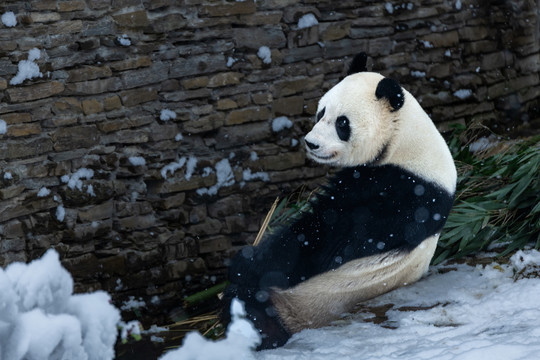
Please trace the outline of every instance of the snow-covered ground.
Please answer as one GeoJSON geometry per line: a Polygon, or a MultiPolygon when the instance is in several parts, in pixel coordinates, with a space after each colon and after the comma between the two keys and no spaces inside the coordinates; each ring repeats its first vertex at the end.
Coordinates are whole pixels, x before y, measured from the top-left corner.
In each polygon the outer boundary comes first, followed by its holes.
{"type": "MultiPolygon", "coordinates": [[[[346,317],[329,327],[313,330],[305,330],[295,336],[282,348],[260,352],[247,351],[255,343],[249,336],[239,345],[237,336],[233,340],[240,356],[236,359],[284,360],[317,359],[321,360],[340,359],[403,359],[474,360],[481,359],[539,359],[540,348],[540,253],[536,251],[520,251],[513,256],[509,264],[496,264],[471,266],[451,264],[432,267],[426,277],[414,284],[394,291],[364,304],[363,309],[390,308],[386,313],[387,319],[379,325],[369,321],[374,315],[365,310],[346,317]]],[[[166,360],[176,360],[182,358],[198,359],[223,358],[220,354],[221,349],[229,349],[234,345],[229,338],[207,346],[199,339],[198,345],[190,355],[185,348],[181,356],[174,356],[174,350],[167,354],[166,360]]]]}

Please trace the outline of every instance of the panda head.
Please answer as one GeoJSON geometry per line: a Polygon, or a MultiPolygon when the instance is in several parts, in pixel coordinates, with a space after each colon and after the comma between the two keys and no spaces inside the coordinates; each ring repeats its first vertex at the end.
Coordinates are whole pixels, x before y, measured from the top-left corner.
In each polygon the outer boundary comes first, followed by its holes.
{"type": "Polygon", "coordinates": [[[370,163],[376,163],[382,158],[396,128],[399,117],[399,111],[404,104],[405,96],[403,90],[397,81],[384,77],[379,74],[366,71],[366,55],[362,53],[353,59],[347,76],[323,96],[319,102],[316,118],[317,122],[313,128],[305,137],[306,150],[309,157],[320,163],[341,166],[355,166],[370,163]]]}

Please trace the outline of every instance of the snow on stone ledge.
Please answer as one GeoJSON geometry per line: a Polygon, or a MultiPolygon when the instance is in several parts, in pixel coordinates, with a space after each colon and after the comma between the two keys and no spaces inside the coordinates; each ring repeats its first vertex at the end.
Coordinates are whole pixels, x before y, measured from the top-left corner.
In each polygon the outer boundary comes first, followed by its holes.
{"type": "Polygon", "coordinates": [[[7,27],[13,27],[17,25],[17,22],[16,17],[14,13],[10,11],[8,11],[1,16],[1,20],[3,24],[7,27]]]}
{"type": "Polygon", "coordinates": [[[318,24],[318,22],[314,14],[310,13],[303,15],[299,20],[297,25],[298,29],[308,28],[314,26],[318,24]]]}
{"type": "Polygon", "coordinates": [[[271,50],[266,46],[261,46],[258,51],[257,54],[257,55],[261,60],[262,58],[263,63],[268,64],[270,64],[272,60],[271,57],[271,50]]]}
{"type": "Polygon", "coordinates": [[[60,264],[58,252],[49,249],[42,258],[33,261],[29,264],[13,263],[5,269],[0,269],[0,350],[5,360],[26,359],[80,359],[97,360],[114,358],[114,346],[117,335],[117,324],[120,319],[120,313],[110,302],[110,298],[107,293],[100,291],[88,294],[73,295],[73,278],[60,264]]]}
{"type": "Polygon", "coordinates": [[[10,85],[15,85],[22,84],[24,80],[33,78],[38,77],[43,77],[43,75],[40,71],[39,67],[34,61],[41,57],[41,53],[39,49],[34,48],[29,51],[28,60],[21,60],[18,64],[18,71],[16,75],[9,81],[10,85]]]}
{"type": "Polygon", "coordinates": [[[272,122],[272,128],[273,132],[279,132],[285,129],[286,128],[291,128],[293,125],[292,121],[285,116],[275,118],[272,122]]]}
{"type": "Polygon", "coordinates": [[[4,120],[0,119],[0,135],[5,134],[7,131],[7,124],[4,120]]]}

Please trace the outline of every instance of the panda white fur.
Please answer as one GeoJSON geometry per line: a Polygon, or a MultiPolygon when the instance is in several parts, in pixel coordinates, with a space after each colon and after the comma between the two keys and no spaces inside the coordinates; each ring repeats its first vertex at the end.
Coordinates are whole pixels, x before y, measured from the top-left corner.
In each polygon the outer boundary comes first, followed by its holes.
{"type": "Polygon", "coordinates": [[[435,250],[438,238],[453,203],[457,175],[452,157],[444,140],[414,97],[395,81],[379,74],[365,71],[366,55],[361,54],[352,61],[348,76],[325,94],[319,102],[316,125],[305,137],[307,156],[320,163],[343,167],[328,183],[312,203],[311,209],[269,236],[258,247],[246,247],[233,259],[229,271],[230,284],[225,293],[227,302],[236,297],[244,302],[248,316],[263,335],[260,350],[283,345],[292,334],[306,328],[325,326],[359,302],[416,281],[425,273],[435,250]]]}

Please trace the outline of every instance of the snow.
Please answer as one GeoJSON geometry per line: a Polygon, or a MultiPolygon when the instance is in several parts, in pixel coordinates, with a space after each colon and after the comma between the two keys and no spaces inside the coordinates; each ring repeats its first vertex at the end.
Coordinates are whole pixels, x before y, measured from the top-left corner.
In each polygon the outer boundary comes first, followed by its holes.
{"type": "Polygon", "coordinates": [[[14,12],[8,11],[1,16],[1,20],[3,24],[7,27],[12,27],[16,26],[17,22],[14,12]]]}
{"type": "Polygon", "coordinates": [[[39,67],[34,61],[40,58],[41,54],[39,49],[33,47],[29,52],[28,60],[21,60],[18,64],[18,71],[16,75],[10,80],[10,85],[15,85],[22,84],[24,80],[43,76],[39,69],[39,67]]]}
{"type": "Polygon", "coordinates": [[[7,124],[4,120],[0,119],[0,135],[5,134],[7,131],[7,124]]]}
{"type": "Polygon", "coordinates": [[[297,25],[298,29],[308,28],[317,25],[318,23],[317,19],[314,14],[310,13],[303,15],[299,20],[297,25]]]}
{"type": "Polygon", "coordinates": [[[459,98],[460,99],[465,99],[471,96],[472,96],[472,90],[468,89],[461,89],[454,92],[453,95],[459,98]]]}
{"type": "Polygon", "coordinates": [[[242,303],[238,300],[234,299],[231,304],[231,313],[232,321],[227,329],[226,338],[222,340],[213,342],[206,339],[197,332],[190,332],[184,339],[183,346],[175,350],[170,351],[160,358],[160,360],[178,360],[182,359],[199,360],[215,359],[226,360],[242,360],[255,359],[255,354],[253,350],[260,342],[260,337],[257,331],[249,321],[245,319],[246,314],[242,303]]]}
{"type": "Polygon", "coordinates": [[[270,179],[268,173],[264,172],[259,172],[253,173],[252,174],[251,169],[245,169],[243,172],[243,180],[246,181],[261,180],[266,182],[270,181],[270,179]]]}
{"type": "Polygon", "coordinates": [[[238,59],[231,58],[233,57],[228,57],[226,65],[228,67],[232,67],[237,60],[238,59]]]}
{"type": "Polygon", "coordinates": [[[319,329],[308,329],[294,335],[284,347],[260,352],[248,351],[255,343],[247,337],[233,344],[230,329],[239,319],[234,317],[225,339],[219,342],[206,340],[196,333],[190,333],[186,338],[182,347],[165,355],[162,360],[219,358],[227,359],[233,356],[221,357],[233,348],[237,359],[278,360],[290,360],[309,359],[319,360],[350,359],[415,359],[465,360],[488,359],[503,360],[535,359],[540,349],[540,308],[537,303],[540,296],[540,252],[533,250],[519,251],[512,256],[509,263],[471,266],[464,264],[448,264],[431,267],[426,277],[416,283],[398,289],[365,303],[356,314],[347,314],[330,326],[319,329]],[[369,308],[389,307],[384,320],[379,325],[369,320],[375,320],[369,308]]]}
{"type": "Polygon", "coordinates": [[[285,116],[275,118],[272,122],[272,128],[273,132],[279,132],[285,129],[286,128],[291,128],[293,125],[292,121],[285,116]]]}
{"type": "Polygon", "coordinates": [[[216,162],[215,168],[217,179],[217,183],[209,188],[201,188],[196,190],[197,195],[216,195],[219,189],[222,187],[232,186],[235,182],[234,175],[228,159],[223,159],[217,163],[216,162]]]}
{"type": "Polygon", "coordinates": [[[122,312],[123,311],[127,311],[133,309],[142,308],[146,306],[146,304],[142,298],[137,299],[136,300],[134,296],[129,296],[128,300],[124,301],[121,307],[122,312]]]}
{"type": "Polygon", "coordinates": [[[183,140],[183,137],[181,133],[178,133],[175,137],[175,141],[178,141],[176,142],[183,140]]]}
{"type": "Polygon", "coordinates": [[[255,161],[258,160],[258,156],[256,152],[255,151],[251,151],[250,154],[250,159],[251,161],[255,161]]]}
{"type": "Polygon", "coordinates": [[[425,46],[423,47],[427,49],[429,48],[433,48],[434,46],[433,44],[426,40],[418,40],[425,46]]]}
{"type": "Polygon", "coordinates": [[[49,195],[50,195],[51,192],[48,188],[44,187],[43,187],[38,191],[37,196],[38,197],[45,197],[49,195]]]}
{"type": "Polygon", "coordinates": [[[168,109],[162,109],[160,115],[160,120],[165,121],[171,120],[172,119],[176,119],[177,114],[173,111],[168,109]]]}
{"type": "Polygon", "coordinates": [[[81,168],[70,176],[69,175],[65,175],[61,177],[61,181],[68,184],[66,185],[73,190],[76,188],[80,191],[82,191],[83,184],[81,179],[85,179],[90,180],[94,175],[94,171],[91,169],[85,168],[81,168]]]}
{"type": "Polygon", "coordinates": [[[128,157],[129,162],[134,166],[142,166],[146,165],[146,162],[144,158],[139,156],[128,157]]]}
{"type": "Polygon", "coordinates": [[[457,0],[455,4],[455,6],[457,10],[461,10],[462,5],[461,0],[457,0]]]}
{"type": "Polygon", "coordinates": [[[5,180],[9,180],[13,179],[13,175],[9,172],[5,172],[4,174],[4,178],[5,180]]]}
{"type": "Polygon", "coordinates": [[[63,222],[65,217],[65,210],[63,206],[61,205],[60,204],[57,208],[56,213],[56,217],[59,222],[63,222]]]}
{"type": "Polygon", "coordinates": [[[41,259],[34,260],[29,264],[13,263],[4,270],[0,269],[0,350],[5,360],[35,359],[72,359],[93,360],[114,358],[114,346],[117,335],[117,324],[120,319],[119,311],[111,305],[109,295],[103,292],[87,294],[73,295],[73,278],[61,265],[58,253],[53,250],[48,250],[41,259]]]}
{"type": "Polygon", "coordinates": [[[176,162],[172,162],[165,166],[161,169],[161,174],[164,179],[168,178],[167,177],[167,173],[169,173],[173,175],[175,171],[183,167],[186,162],[186,159],[187,158],[183,157],[176,162]]]}
{"type": "Polygon", "coordinates": [[[197,162],[197,158],[193,156],[191,156],[188,160],[186,166],[186,172],[185,176],[186,180],[190,180],[196,168],[197,162]]]}
{"type": "Polygon", "coordinates": [[[426,76],[426,73],[421,71],[416,71],[414,70],[410,72],[412,77],[422,78],[426,76]]]}
{"type": "Polygon", "coordinates": [[[271,50],[266,46],[261,46],[258,51],[257,54],[258,57],[262,59],[263,63],[268,64],[270,64],[272,60],[271,57],[271,50]]]}
{"type": "Polygon", "coordinates": [[[393,8],[392,4],[387,2],[386,4],[385,2],[385,8],[389,14],[393,14],[394,9],[393,8]]]}
{"type": "Polygon", "coordinates": [[[130,40],[126,34],[122,34],[124,35],[117,37],[118,42],[123,46],[127,46],[126,47],[131,45],[131,41],[130,40]]]}

